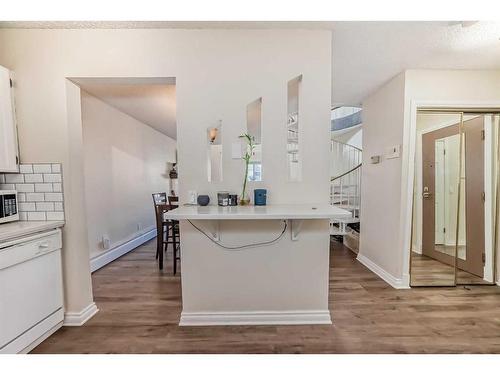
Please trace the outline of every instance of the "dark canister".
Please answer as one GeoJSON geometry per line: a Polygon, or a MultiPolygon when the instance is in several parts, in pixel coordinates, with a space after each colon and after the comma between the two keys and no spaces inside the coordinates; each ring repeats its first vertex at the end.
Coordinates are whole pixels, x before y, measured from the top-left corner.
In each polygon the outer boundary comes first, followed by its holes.
{"type": "Polygon", "coordinates": [[[232,206],[237,206],[237,195],[235,194],[230,194],[229,197],[229,205],[232,206]]]}
{"type": "Polygon", "coordinates": [[[267,195],[267,189],[255,189],[254,192],[254,205],[259,206],[264,206],[266,205],[267,195]]]}
{"type": "Polygon", "coordinates": [[[218,205],[221,206],[228,206],[229,204],[229,193],[225,191],[221,191],[217,193],[218,201],[218,205]]]}
{"type": "Polygon", "coordinates": [[[199,195],[197,198],[197,203],[201,206],[207,206],[209,204],[210,200],[209,196],[207,195],[199,195]]]}

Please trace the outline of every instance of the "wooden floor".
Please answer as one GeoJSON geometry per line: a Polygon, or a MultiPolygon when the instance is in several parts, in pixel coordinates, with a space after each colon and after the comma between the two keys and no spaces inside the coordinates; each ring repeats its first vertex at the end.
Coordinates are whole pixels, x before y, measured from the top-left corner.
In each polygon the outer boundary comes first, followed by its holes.
{"type": "MultiPolygon", "coordinates": [[[[436,244],[435,246],[435,250],[444,253],[453,257],[455,256],[455,250],[456,252],[455,246],[444,245],[440,245],[436,244]]],[[[466,246],[459,245],[457,251],[458,258],[465,260],[466,258],[466,246]]]]}
{"type": "Polygon", "coordinates": [[[452,353],[475,352],[500,353],[500,287],[481,286],[442,288],[414,288],[410,290],[395,290],[355,260],[354,254],[338,243],[332,243],[330,282],[330,307],[334,324],[325,326],[252,326],[208,327],[179,327],[178,322],[181,309],[180,277],[172,277],[171,257],[164,272],[158,271],[154,260],[155,242],[150,242],[95,273],[93,277],[94,293],[100,312],[83,327],[64,327],[36,348],[33,353],[452,353]]]}
{"type": "MultiPolygon", "coordinates": [[[[415,286],[452,286],[455,282],[454,267],[441,262],[427,256],[412,252],[411,279],[410,285],[415,286]]],[[[459,269],[457,271],[457,284],[463,284],[467,285],[474,284],[482,284],[486,285],[491,284],[480,277],[459,269]]]]}

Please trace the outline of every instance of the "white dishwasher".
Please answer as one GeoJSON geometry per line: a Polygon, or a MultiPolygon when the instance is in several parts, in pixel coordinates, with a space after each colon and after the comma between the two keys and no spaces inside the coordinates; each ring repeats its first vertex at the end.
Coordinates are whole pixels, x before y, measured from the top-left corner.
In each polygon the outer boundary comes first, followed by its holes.
{"type": "Polygon", "coordinates": [[[0,353],[16,353],[29,351],[61,326],[64,318],[61,255],[62,242],[60,228],[46,232],[35,234],[0,244],[0,353]]]}

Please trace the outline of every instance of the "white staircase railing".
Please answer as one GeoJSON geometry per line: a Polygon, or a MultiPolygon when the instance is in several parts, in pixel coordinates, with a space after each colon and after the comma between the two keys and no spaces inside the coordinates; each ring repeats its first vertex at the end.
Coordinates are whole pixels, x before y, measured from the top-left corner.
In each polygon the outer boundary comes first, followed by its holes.
{"type": "Polygon", "coordinates": [[[332,221],[331,226],[331,234],[343,235],[348,233],[347,224],[359,222],[361,195],[361,178],[362,150],[354,146],[340,142],[341,141],[331,140],[331,174],[330,199],[330,204],[346,209],[352,213],[352,219],[336,220],[332,221]]]}

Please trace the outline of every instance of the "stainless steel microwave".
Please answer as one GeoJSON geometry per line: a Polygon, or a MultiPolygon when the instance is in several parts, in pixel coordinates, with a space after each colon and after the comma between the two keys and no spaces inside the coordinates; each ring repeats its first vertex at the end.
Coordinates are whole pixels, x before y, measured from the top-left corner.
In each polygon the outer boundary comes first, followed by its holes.
{"type": "Polygon", "coordinates": [[[17,192],[12,190],[0,190],[0,223],[4,223],[19,220],[19,218],[17,192]]]}

